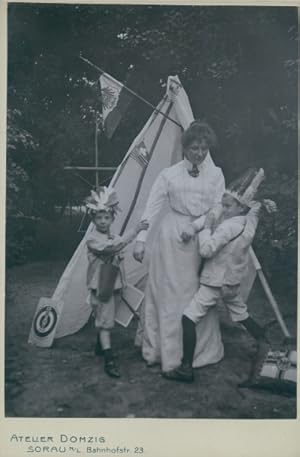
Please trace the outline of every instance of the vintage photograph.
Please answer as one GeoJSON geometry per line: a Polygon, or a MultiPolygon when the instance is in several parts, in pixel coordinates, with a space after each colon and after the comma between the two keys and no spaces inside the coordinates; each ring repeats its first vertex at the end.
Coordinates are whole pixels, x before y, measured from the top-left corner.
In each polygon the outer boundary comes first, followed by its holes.
{"type": "MultiPolygon", "coordinates": [[[[5,418],[132,418],[179,419],[297,419],[297,346],[298,88],[298,8],[290,6],[240,6],[8,3],[6,207],[5,376],[5,418]]],[[[70,444],[67,431],[63,442],[70,444]]]]}

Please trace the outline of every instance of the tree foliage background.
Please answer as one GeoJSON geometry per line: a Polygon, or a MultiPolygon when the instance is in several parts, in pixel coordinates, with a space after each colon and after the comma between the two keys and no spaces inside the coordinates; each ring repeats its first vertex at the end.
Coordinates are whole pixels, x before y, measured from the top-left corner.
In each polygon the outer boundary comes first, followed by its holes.
{"type": "MultiPolygon", "coordinates": [[[[94,111],[97,107],[97,97],[86,81],[97,81],[98,74],[79,59],[81,53],[154,104],[163,96],[168,75],[177,74],[189,96],[195,117],[207,120],[217,132],[219,145],[212,157],[222,167],[227,181],[251,165],[264,167],[268,178],[263,191],[278,202],[279,210],[276,218],[267,218],[261,223],[256,242],[263,265],[276,290],[285,293],[296,290],[297,258],[297,131],[298,30],[297,7],[245,7],[78,5],[9,4],[8,14],[8,139],[7,162],[7,257],[10,264],[33,258],[42,221],[48,223],[48,234],[55,232],[47,251],[52,252],[59,239],[57,205],[63,208],[69,203],[80,204],[90,187],[63,169],[65,165],[86,165],[94,163],[94,111]]],[[[100,144],[102,165],[118,165],[129,145],[150,114],[149,108],[136,99],[110,142],[102,138],[100,144]]],[[[110,176],[102,174],[101,180],[108,182],[110,176]]],[[[86,180],[94,179],[87,174],[86,180]]]]}

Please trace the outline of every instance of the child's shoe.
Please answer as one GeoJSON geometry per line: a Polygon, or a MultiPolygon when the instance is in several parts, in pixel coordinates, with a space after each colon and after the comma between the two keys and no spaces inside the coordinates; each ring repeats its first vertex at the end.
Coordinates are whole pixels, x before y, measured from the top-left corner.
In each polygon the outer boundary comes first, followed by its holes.
{"type": "Polygon", "coordinates": [[[105,349],[107,350],[103,350],[104,360],[104,369],[106,373],[110,376],[115,378],[119,378],[120,376],[120,374],[117,366],[115,362],[113,357],[112,350],[110,349],[105,349]]]}
{"type": "Polygon", "coordinates": [[[250,375],[248,379],[238,384],[238,387],[243,388],[249,388],[254,387],[258,384],[261,370],[265,359],[270,349],[270,344],[266,337],[262,337],[257,342],[258,346],[254,360],[252,364],[250,375]]]}
{"type": "Polygon", "coordinates": [[[118,378],[120,378],[120,374],[117,366],[113,360],[109,360],[111,361],[105,361],[104,369],[107,374],[111,377],[118,378]]]}
{"type": "Polygon", "coordinates": [[[149,368],[156,367],[160,365],[160,362],[155,361],[151,362],[147,361],[149,362],[146,362],[146,367],[149,368]]]}

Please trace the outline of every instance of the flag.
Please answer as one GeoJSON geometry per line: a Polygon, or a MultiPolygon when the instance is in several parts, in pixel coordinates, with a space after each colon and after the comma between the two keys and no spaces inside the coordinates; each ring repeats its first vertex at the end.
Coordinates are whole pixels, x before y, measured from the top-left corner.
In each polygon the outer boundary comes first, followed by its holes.
{"type": "Polygon", "coordinates": [[[104,130],[107,137],[111,138],[130,104],[133,98],[133,95],[125,89],[123,84],[116,80],[108,74],[105,73],[100,76],[99,81],[101,92],[102,111],[103,119],[104,130]]]}
{"type": "Polygon", "coordinates": [[[139,144],[134,147],[130,155],[142,168],[146,167],[149,163],[150,157],[149,151],[148,151],[144,141],[141,141],[139,144]]]}

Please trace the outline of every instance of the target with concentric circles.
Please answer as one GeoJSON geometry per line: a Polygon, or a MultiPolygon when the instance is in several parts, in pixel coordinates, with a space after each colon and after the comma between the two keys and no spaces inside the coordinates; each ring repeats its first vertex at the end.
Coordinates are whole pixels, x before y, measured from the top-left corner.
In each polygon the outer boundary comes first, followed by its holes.
{"type": "Polygon", "coordinates": [[[41,337],[45,337],[51,333],[55,327],[55,326],[57,322],[57,313],[55,309],[53,307],[49,306],[44,306],[46,307],[41,308],[34,319],[33,328],[37,336],[41,337]]]}

